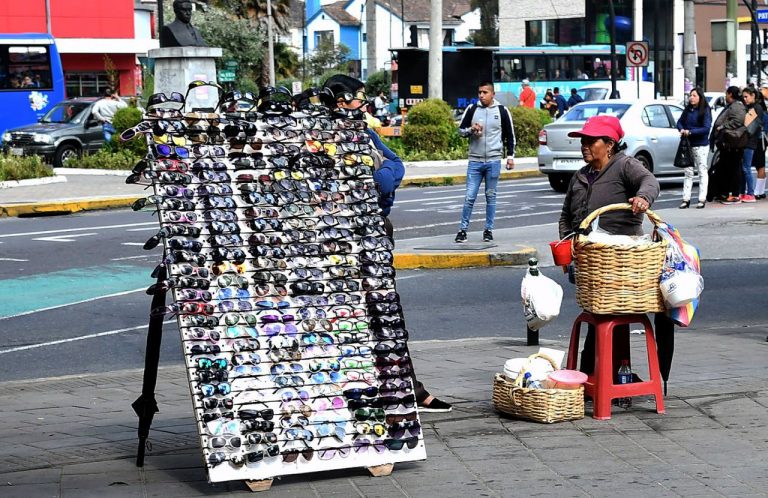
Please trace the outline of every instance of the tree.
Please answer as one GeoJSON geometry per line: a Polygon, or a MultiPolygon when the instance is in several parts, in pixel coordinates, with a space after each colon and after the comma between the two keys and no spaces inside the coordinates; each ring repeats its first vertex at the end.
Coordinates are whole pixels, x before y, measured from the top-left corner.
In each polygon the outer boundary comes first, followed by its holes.
{"type": "Polygon", "coordinates": [[[343,44],[336,45],[331,41],[323,40],[316,48],[313,54],[308,57],[308,62],[312,76],[319,76],[331,70],[340,71],[346,73],[346,64],[350,52],[350,48],[343,44]]]}
{"type": "MultiPolygon", "coordinates": [[[[266,23],[267,15],[267,4],[266,0],[214,0],[213,4],[231,13],[239,18],[253,20],[260,23],[262,20],[266,23]]],[[[279,31],[284,33],[288,31],[288,23],[290,12],[290,6],[291,0],[271,0],[272,14],[275,28],[279,31]]]]}
{"type": "Polygon", "coordinates": [[[382,70],[369,75],[366,81],[366,92],[371,99],[379,94],[380,91],[384,91],[386,96],[390,96],[391,76],[391,72],[384,70],[382,70]]]}
{"type": "Polygon", "coordinates": [[[472,9],[480,9],[481,20],[480,21],[481,26],[480,30],[474,33],[471,37],[472,42],[477,46],[497,46],[499,42],[498,29],[498,16],[499,12],[498,3],[499,0],[471,0],[470,5],[472,9]]]}

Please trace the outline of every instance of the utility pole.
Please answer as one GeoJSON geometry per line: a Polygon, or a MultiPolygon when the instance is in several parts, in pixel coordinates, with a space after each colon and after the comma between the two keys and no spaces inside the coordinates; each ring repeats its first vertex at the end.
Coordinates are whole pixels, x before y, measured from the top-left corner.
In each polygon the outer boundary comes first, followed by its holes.
{"type": "Polygon", "coordinates": [[[613,0],[608,1],[610,21],[610,36],[611,42],[610,46],[611,68],[611,94],[610,98],[613,99],[618,98],[617,89],[617,66],[618,64],[616,54],[616,31],[615,27],[616,23],[615,9],[613,0]]]}
{"type": "Polygon", "coordinates": [[[659,96],[660,92],[660,84],[659,73],[661,68],[659,46],[660,41],[659,26],[660,9],[659,0],[654,0],[654,12],[658,14],[653,16],[653,57],[654,65],[653,72],[654,94],[655,97],[659,96]]]}
{"type": "Polygon", "coordinates": [[[684,76],[694,87],[697,86],[696,73],[696,66],[697,62],[696,57],[695,34],[695,5],[693,0],[685,0],[684,7],[684,26],[683,49],[683,56],[684,76]]]}
{"type": "Polygon", "coordinates": [[[272,5],[271,0],[267,0],[267,14],[268,48],[269,70],[269,85],[275,87],[275,75],[274,52],[274,47],[272,19],[272,5]]]}
{"type": "Polygon", "coordinates": [[[367,57],[366,65],[367,77],[370,77],[378,68],[378,64],[376,54],[377,50],[376,11],[376,4],[375,0],[366,0],[365,4],[366,16],[367,50],[366,59],[367,57]]]}
{"type": "Polygon", "coordinates": [[[443,85],[442,78],[442,22],[443,0],[432,0],[430,3],[430,21],[429,44],[429,66],[428,73],[429,79],[428,94],[429,98],[442,99],[443,94],[442,89],[443,85]]]}
{"type": "Polygon", "coordinates": [[[757,0],[752,0],[750,9],[751,19],[751,30],[750,75],[756,77],[756,87],[760,88],[761,79],[760,75],[761,71],[758,61],[761,52],[761,48],[759,42],[759,35],[757,21],[757,0]]]}
{"type": "MultiPolygon", "coordinates": [[[[729,79],[737,74],[737,50],[735,49],[726,53],[726,77],[729,79]]],[[[738,24],[737,18],[738,16],[737,5],[737,0],[727,0],[726,13],[727,18],[732,20],[737,28],[738,24]]]]}
{"type": "Polygon", "coordinates": [[[51,18],[50,7],[50,0],[45,0],[45,10],[46,22],[47,32],[49,35],[52,34],[51,18]]]}

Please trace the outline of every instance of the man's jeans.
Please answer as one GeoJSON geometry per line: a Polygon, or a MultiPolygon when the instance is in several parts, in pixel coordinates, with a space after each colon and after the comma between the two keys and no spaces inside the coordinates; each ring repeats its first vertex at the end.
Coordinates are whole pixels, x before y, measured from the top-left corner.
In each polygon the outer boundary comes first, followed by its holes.
{"type": "Polygon", "coordinates": [[[480,184],[484,179],[485,183],[486,213],[485,230],[492,230],[494,226],[495,213],[496,207],[496,188],[498,183],[501,170],[501,160],[482,162],[469,161],[467,173],[466,192],[460,227],[461,231],[468,229],[473,207],[478,195],[480,184]]]}
{"type": "Polygon", "coordinates": [[[111,138],[112,136],[115,132],[116,131],[114,127],[111,123],[105,123],[102,125],[102,129],[104,138],[106,144],[110,144],[111,138]]]}

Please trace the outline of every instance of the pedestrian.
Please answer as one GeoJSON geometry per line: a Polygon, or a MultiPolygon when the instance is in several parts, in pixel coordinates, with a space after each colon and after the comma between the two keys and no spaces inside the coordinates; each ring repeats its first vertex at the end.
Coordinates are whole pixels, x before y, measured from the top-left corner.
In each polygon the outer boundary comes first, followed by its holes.
{"type": "Polygon", "coordinates": [[[570,108],[574,106],[579,103],[583,102],[585,100],[578,93],[577,89],[573,88],[571,90],[571,95],[567,102],[567,107],[570,108]]]}
{"type": "Polygon", "coordinates": [[[489,81],[482,81],[478,88],[478,103],[470,105],[465,111],[459,129],[460,136],[469,137],[469,147],[466,192],[459,230],[454,241],[461,244],[467,240],[467,233],[474,204],[476,200],[481,182],[485,182],[486,214],[483,241],[488,242],[492,241],[496,206],[496,189],[500,174],[502,157],[506,157],[506,170],[514,169],[515,135],[510,111],[496,100],[493,83],[489,81]]]}
{"type": "MultiPolygon", "coordinates": [[[[375,148],[381,153],[383,157],[373,174],[379,195],[378,203],[385,220],[385,227],[387,234],[394,242],[393,227],[388,217],[395,199],[395,191],[399,185],[404,175],[404,166],[401,159],[384,144],[374,130],[367,128],[367,132],[375,148]]],[[[361,81],[346,75],[338,74],[328,78],[323,85],[333,97],[336,102],[328,102],[329,106],[352,110],[361,109],[366,105],[365,88],[361,81]]],[[[411,372],[417,406],[420,412],[449,412],[453,409],[450,404],[431,395],[416,377],[415,370],[411,363],[411,372]]]]}
{"type": "Polygon", "coordinates": [[[749,139],[742,157],[742,178],[739,185],[740,201],[746,203],[752,203],[756,202],[754,193],[755,183],[752,173],[752,162],[756,149],[762,153],[762,124],[764,112],[762,106],[756,105],[756,95],[757,93],[753,87],[746,87],[742,93],[746,111],[745,122],[749,135],[749,139]]]}
{"type": "MultiPolygon", "coordinates": [[[[636,159],[621,152],[626,146],[620,142],[624,134],[618,118],[614,116],[601,115],[587,119],[581,130],[570,132],[567,136],[581,138],[581,152],[586,165],[576,172],[572,178],[564,201],[559,221],[559,235],[562,240],[575,232],[587,215],[602,207],[616,203],[628,203],[632,205],[631,211],[625,210],[607,212],[600,216],[600,228],[611,234],[636,236],[642,234],[643,213],[648,210],[658,196],[660,188],[657,178],[636,159]]],[[[595,337],[594,327],[590,325],[581,355],[580,370],[588,374],[594,373],[595,337]]],[[[655,313],[656,336],[674,333],[674,322],[663,313],[655,313]]],[[[614,358],[629,358],[628,344],[614,340],[614,358]]],[[[615,327],[616,334],[628,334],[628,326],[624,325],[615,327]]]]}
{"type": "Polygon", "coordinates": [[[560,94],[560,90],[559,87],[554,87],[553,92],[554,100],[557,106],[557,109],[555,115],[556,119],[560,117],[568,110],[568,106],[564,96],[560,94]]]}
{"type": "Polygon", "coordinates": [[[765,190],[766,180],[766,171],[765,167],[766,161],[766,144],[768,141],[768,107],[766,103],[768,100],[768,82],[764,82],[761,86],[760,94],[758,94],[758,105],[760,105],[763,111],[763,129],[761,145],[762,145],[762,152],[756,153],[753,159],[753,165],[757,172],[757,176],[755,184],[755,196],[756,200],[761,200],[766,198],[765,190]]]}
{"type": "Polygon", "coordinates": [[[701,88],[697,87],[690,91],[689,98],[689,103],[678,120],[676,126],[680,133],[681,137],[688,137],[693,153],[692,158],[695,166],[684,168],[685,177],[683,188],[683,200],[679,208],[684,209],[689,207],[692,191],[694,171],[699,175],[699,191],[697,208],[702,209],[706,205],[708,181],[708,171],[707,160],[709,149],[709,131],[712,123],[711,110],[701,88]]]}
{"type": "Polygon", "coordinates": [[[387,121],[388,117],[388,113],[387,109],[388,103],[384,90],[380,90],[378,94],[374,100],[374,116],[378,119],[383,123],[387,121]]]}
{"type": "Polygon", "coordinates": [[[726,105],[716,119],[710,134],[710,149],[717,148],[718,159],[713,169],[716,176],[709,178],[707,201],[717,198],[721,203],[730,205],[741,202],[739,197],[741,180],[741,167],[743,148],[735,147],[724,142],[724,135],[726,130],[738,130],[744,126],[746,110],[741,100],[741,94],[738,86],[731,86],[726,89],[725,101],[726,105]]]}
{"type": "Polygon", "coordinates": [[[540,102],[540,109],[547,111],[550,115],[550,117],[554,118],[557,112],[558,107],[556,102],[554,98],[554,95],[550,89],[547,89],[545,93],[544,97],[540,102]]]}
{"type": "Polygon", "coordinates": [[[119,94],[111,88],[107,88],[103,97],[94,104],[92,111],[93,116],[102,124],[102,130],[105,144],[110,144],[112,135],[116,132],[112,122],[115,114],[119,109],[127,107],[126,103],[120,99],[119,94]]]}
{"type": "Polygon", "coordinates": [[[522,80],[522,89],[519,98],[520,105],[531,109],[535,108],[536,96],[535,91],[530,87],[530,82],[527,78],[522,80]]]}

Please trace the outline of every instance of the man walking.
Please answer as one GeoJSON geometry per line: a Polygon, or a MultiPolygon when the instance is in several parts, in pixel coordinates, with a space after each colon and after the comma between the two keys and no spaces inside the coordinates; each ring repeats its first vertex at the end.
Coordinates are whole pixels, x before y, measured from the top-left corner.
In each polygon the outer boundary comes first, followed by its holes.
{"type": "Polygon", "coordinates": [[[485,180],[486,215],[483,241],[488,242],[493,241],[493,233],[496,203],[496,189],[500,174],[502,158],[506,147],[506,170],[514,169],[515,138],[511,114],[508,109],[495,100],[494,83],[484,80],[479,86],[478,94],[479,102],[471,105],[466,109],[459,128],[460,136],[469,137],[469,159],[466,184],[466,193],[459,230],[454,241],[460,243],[467,241],[467,232],[473,208],[481,182],[485,180]]]}
{"type": "Polygon", "coordinates": [[[530,87],[530,82],[527,78],[522,80],[522,89],[519,98],[520,105],[526,107],[531,108],[535,108],[536,100],[536,94],[534,90],[530,87]]]}
{"type": "Polygon", "coordinates": [[[93,116],[102,124],[102,129],[105,143],[109,144],[112,136],[115,132],[112,121],[117,110],[128,106],[119,96],[116,91],[107,88],[104,97],[95,103],[92,112],[93,116]]]}
{"type": "Polygon", "coordinates": [[[573,88],[571,90],[571,95],[567,102],[567,107],[570,108],[574,106],[579,103],[583,102],[584,99],[578,94],[577,89],[573,88]]]}

